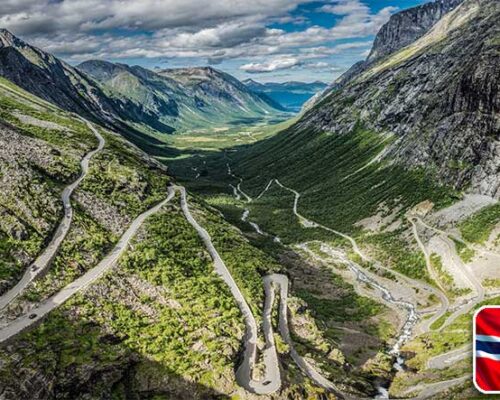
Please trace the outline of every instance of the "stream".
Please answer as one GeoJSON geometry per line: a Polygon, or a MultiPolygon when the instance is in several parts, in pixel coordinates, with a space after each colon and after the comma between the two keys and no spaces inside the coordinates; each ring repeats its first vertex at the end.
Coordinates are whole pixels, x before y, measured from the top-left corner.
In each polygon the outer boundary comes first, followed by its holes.
{"type": "MultiPolygon", "coordinates": [[[[407,318],[395,343],[391,348],[389,352],[391,356],[395,357],[395,361],[393,365],[394,370],[399,371],[404,370],[405,359],[401,355],[401,347],[411,336],[413,329],[418,321],[418,316],[416,308],[413,304],[402,300],[395,299],[391,292],[386,288],[370,277],[352,261],[344,259],[344,261],[348,267],[355,275],[357,280],[368,284],[381,292],[383,299],[388,302],[406,310],[408,314],[407,318]]],[[[379,395],[375,398],[380,399],[389,399],[389,393],[387,388],[380,385],[377,388],[379,395]]],[[[321,251],[332,256],[339,256],[333,253],[329,247],[322,244],[321,247],[321,251]]]]}

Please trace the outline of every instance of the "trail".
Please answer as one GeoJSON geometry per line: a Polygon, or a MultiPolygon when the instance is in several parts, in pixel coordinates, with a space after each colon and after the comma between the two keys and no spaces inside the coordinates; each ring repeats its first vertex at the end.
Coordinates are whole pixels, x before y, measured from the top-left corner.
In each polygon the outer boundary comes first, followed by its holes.
{"type": "Polygon", "coordinates": [[[59,307],[71,297],[77,293],[83,290],[100,278],[113,267],[121,256],[126,250],[129,243],[143,223],[148,217],[156,213],[166,204],[172,199],[175,193],[172,188],[169,188],[167,198],[160,203],[137,217],[122,236],[112,251],[96,266],[52,296],[26,314],[22,315],[0,330],[0,343],[3,343],[38,323],[48,314],[55,309],[59,307]]]}
{"type": "Polygon", "coordinates": [[[64,188],[61,197],[64,209],[64,215],[57,228],[53,237],[48,245],[36,259],[27,269],[22,277],[16,285],[0,297],[0,311],[7,306],[18,296],[22,293],[27,286],[40,274],[49,268],[58,251],[69,231],[73,217],[73,209],[71,203],[71,197],[73,192],[81,183],[88,173],[91,158],[102,150],[106,144],[105,140],[95,127],[88,121],[84,120],[88,127],[94,134],[98,140],[98,147],[86,154],[80,163],[81,167],[81,173],[77,180],[64,188]]]}

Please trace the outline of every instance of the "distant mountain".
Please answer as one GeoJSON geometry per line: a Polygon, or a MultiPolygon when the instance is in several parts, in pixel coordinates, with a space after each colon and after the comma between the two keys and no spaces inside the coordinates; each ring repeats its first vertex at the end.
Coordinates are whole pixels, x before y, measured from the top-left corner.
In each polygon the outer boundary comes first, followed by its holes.
{"type": "Polygon", "coordinates": [[[126,108],[136,111],[136,117],[144,116],[148,125],[155,128],[155,124],[170,126],[177,130],[204,128],[215,125],[236,124],[246,121],[259,120],[276,114],[279,110],[270,101],[250,91],[240,82],[230,75],[209,67],[203,68],[174,69],[153,71],[137,66],[130,66],[103,61],[91,60],[78,65],[77,69],[96,80],[110,97],[126,103],[126,108]]]}
{"type": "Polygon", "coordinates": [[[64,109],[90,118],[97,122],[118,128],[125,136],[144,146],[162,146],[150,134],[163,133],[252,122],[279,117],[283,110],[269,98],[253,92],[232,76],[211,68],[199,68],[161,71],[157,73],[137,66],[133,67],[101,61],[87,61],[75,68],[53,56],[19,39],[6,30],[0,30],[0,75],[26,90],[64,109]]]}
{"type": "Polygon", "coordinates": [[[317,93],[322,91],[327,87],[326,83],[318,81],[310,83],[299,82],[293,81],[281,83],[260,83],[248,78],[242,82],[250,89],[255,92],[264,94],[282,106],[289,111],[298,112],[307,101],[317,93]]]}

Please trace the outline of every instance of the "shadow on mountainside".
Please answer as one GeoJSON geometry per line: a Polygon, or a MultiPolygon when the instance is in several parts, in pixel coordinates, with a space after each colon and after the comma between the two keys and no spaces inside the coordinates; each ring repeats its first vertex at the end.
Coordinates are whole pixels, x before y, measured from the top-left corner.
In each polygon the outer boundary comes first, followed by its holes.
{"type": "Polygon", "coordinates": [[[129,400],[150,399],[177,399],[181,400],[202,399],[229,399],[229,397],[213,389],[198,383],[190,381],[172,372],[166,365],[150,359],[130,349],[125,343],[126,337],[120,337],[107,332],[106,323],[102,325],[59,311],[53,313],[39,326],[33,331],[23,334],[16,340],[0,348],[0,397],[4,400],[34,399],[39,400],[65,399],[69,400],[86,399],[125,399],[129,400]]]}

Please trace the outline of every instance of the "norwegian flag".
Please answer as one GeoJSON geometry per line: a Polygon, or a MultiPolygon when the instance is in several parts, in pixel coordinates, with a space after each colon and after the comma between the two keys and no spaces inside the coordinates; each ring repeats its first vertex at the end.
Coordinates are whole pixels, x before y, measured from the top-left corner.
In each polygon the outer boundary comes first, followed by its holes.
{"type": "Polygon", "coordinates": [[[477,389],[483,393],[491,394],[494,393],[500,393],[500,306],[484,306],[475,313],[474,320],[474,360],[473,364],[474,374],[474,383],[477,389]]]}

